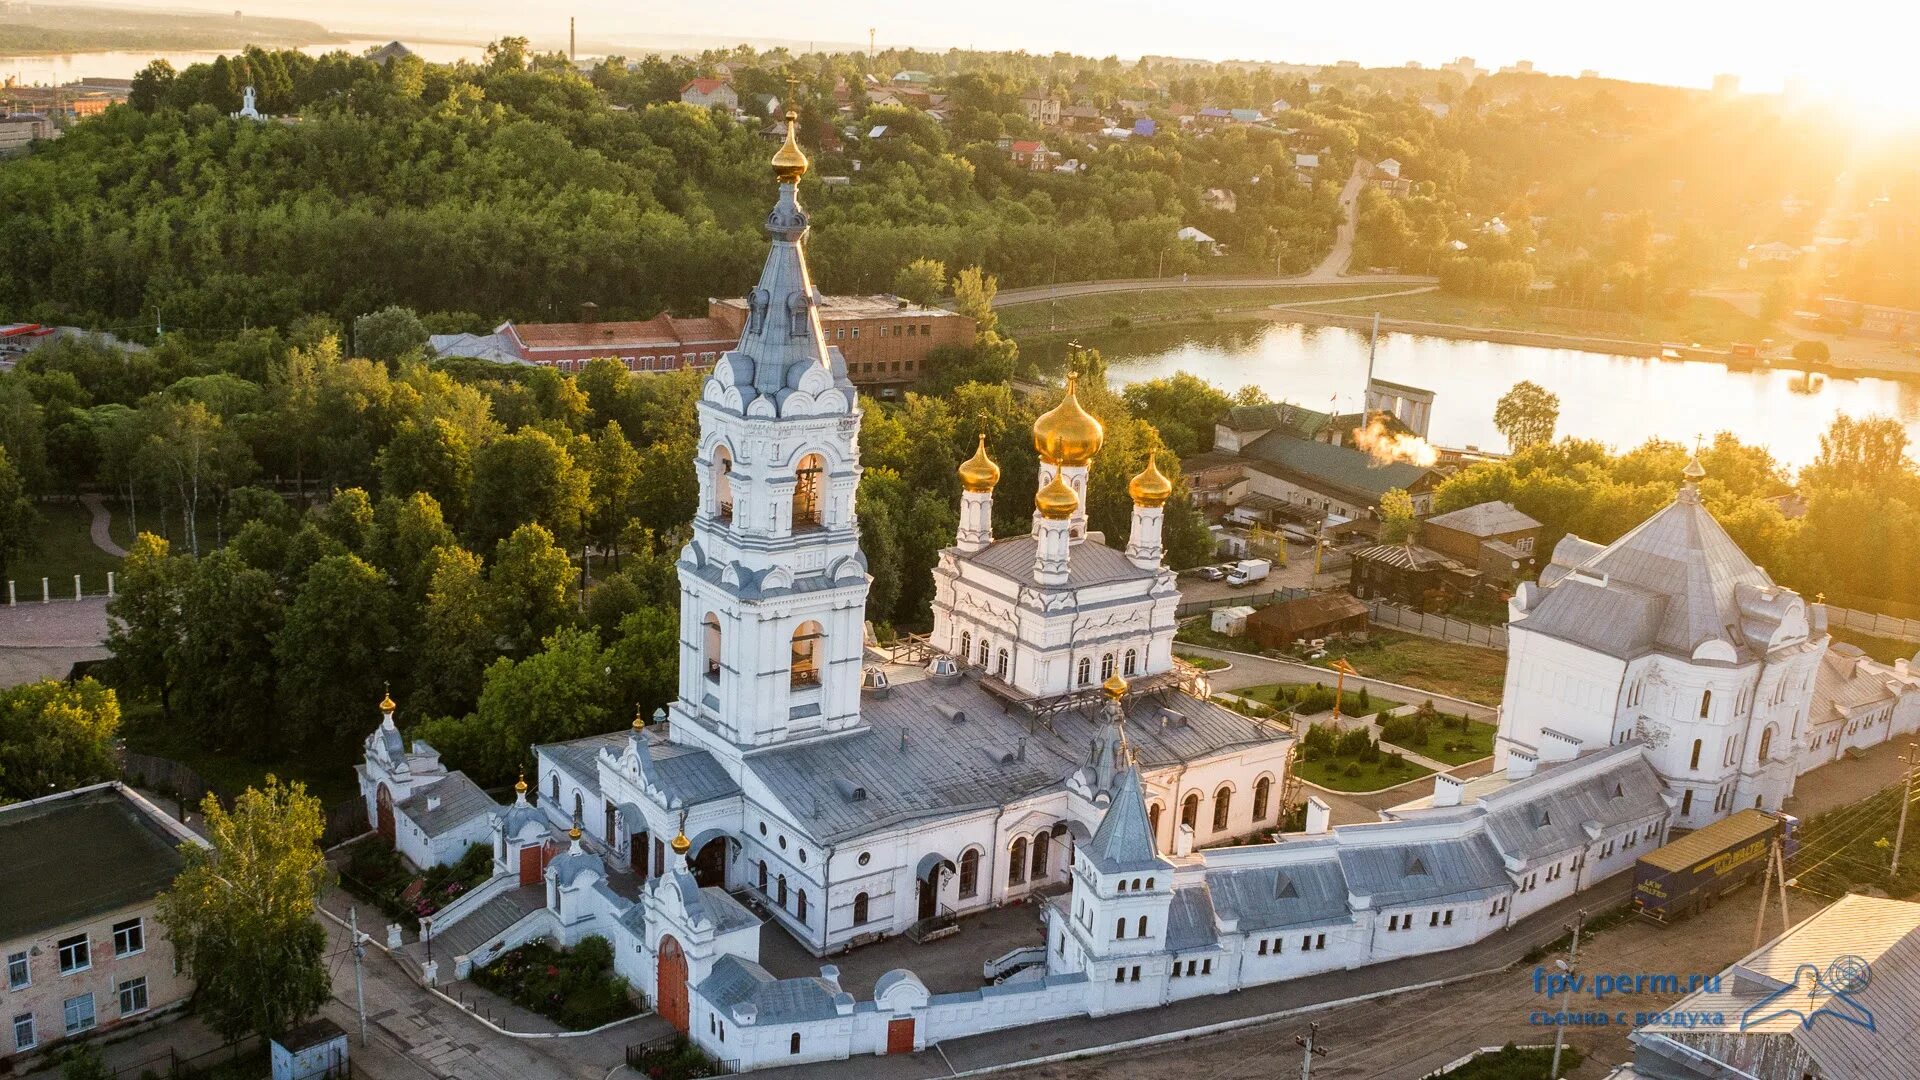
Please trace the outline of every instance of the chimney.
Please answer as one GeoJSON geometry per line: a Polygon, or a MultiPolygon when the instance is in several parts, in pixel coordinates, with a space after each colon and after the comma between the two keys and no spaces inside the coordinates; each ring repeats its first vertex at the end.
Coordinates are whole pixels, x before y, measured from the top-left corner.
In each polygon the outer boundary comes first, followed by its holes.
{"type": "Polygon", "coordinates": [[[1510,780],[1522,779],[1532,776],[1536,771],[1539,759],[1534,753],[1516,747],[1509,750],[1507,761],[1507,775],[1510,780]]]}
{"type": "Polygon", "coordinates": [[[1906,658],[1896,658],[1893,664],[1893,669],[1896,675],[1903,677],[1909,676],[1910,670],[1910,660],[1906,658]]]}
{"type": "Polygon", "coordinates": [[[597,322],[598,304],[592,301],[587,301],[579,304],[580,318],[581,323],[591,324],[597,322]]]}
{"type": "Polygon", "coordinates": [[[1024,736],[1018,740],[1017,747],[1016,760],[1024,762],[1027,758],[1027,740],[1024,736]]]}
{"type": "Polygon", "coordinates": [[[1327,834],[1330,830],[1331,807],[1316,794],[1308,798],[1306,806],[1304,831],[1308,834],[1327,834]]]}
{"type": "Polygon", "coordinates": [[[820,966],[820,976],[821,980],[831,985],[835,991],[840,991],[840,968],[836,965],[829,964],[820,966]]]}
{"type": "Polygon", "coordinates": [[[436,810],[440,807],[441,801],[439,796],[430,794],[427,798],[426,803],[426,811],[431,812],[436,810]]]}
{"type": "Polygon", "coordinates": [[[1432,805],[1436,807],[1449,807],[1461,805],[1465,781],[1445,773],[1435,774],[1435,781],[1432,799],[1432,805]]]}
{"type": "Polygon", "coordinates": [[[1194,828],[1182,822],[1176,829],[1174,854],[1178,857],[1185,857],[1192,854],[1194,839],[1194,828]]]}

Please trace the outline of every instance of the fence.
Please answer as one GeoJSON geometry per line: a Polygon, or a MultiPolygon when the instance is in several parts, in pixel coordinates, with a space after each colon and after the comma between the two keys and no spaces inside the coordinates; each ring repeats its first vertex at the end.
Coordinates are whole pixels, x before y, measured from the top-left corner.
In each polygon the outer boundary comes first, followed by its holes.
{"type": "Polygon", "coordinates": [[[1868,612],[1859,611],[1827,604],[1825,608],[1829,627],[1853,630],[1863,634],[1911,642],[1920,642],[1920,620],[1908,619],[1868,612]]]}
{"type": "Polygon", "coordinates": [[[72,602],[89,598],[114,597],[117,586],[117,571],[92,574],[76,574],[69,577],[44,577],[27,580],[8,579],[6,583],[6,602],[8,606],[33,603],[72,602]]]}
{"type": "Polygon", "coordinates": [[[1176,609],[1176,618],[1184,618],[1222,607],[1239,606],[1256,607],[1310,595],[1310,590],[1292,587],[1283,587],[1262,593],[1234,594],[1182,603],[1176,609]]]}
{"type": "Polygon", "coordinates": [[[1464,621],[1440,614],[1431,614],[1401,607],[1382,600],[1369,601],[1372,621],[1376,624],[1427,637],[1505,651],[1508,647],[1506,626],[1492,626],[1464,621]]]}
{"type": "Polygon", "coordinates": [[[159,1076],[190,1078],[220,1066],[257,1057],[265,1064],[264,1045],[257,1036],[250,1035],[232,1043],[210,1049],[194,1055],[183,1055],[171,1048],[145,1061],[114,1067],[111,1073],[113,1080],[135,1080],[140,1077],[159,1076]]]}

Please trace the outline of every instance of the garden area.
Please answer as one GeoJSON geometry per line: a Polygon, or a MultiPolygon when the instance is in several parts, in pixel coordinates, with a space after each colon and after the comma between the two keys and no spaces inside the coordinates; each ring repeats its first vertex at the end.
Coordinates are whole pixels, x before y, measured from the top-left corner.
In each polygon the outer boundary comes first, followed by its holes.
{"type": "MultiPolygon", "coordinates": [[[[626,979],[613,974],[613,947],[606,938],[590,935],[571,950],[562,950],[540,940],[510,950],[487,967],[474,969],[470,978],[477,985],[575,1031],[590,1030],[639,1013],[626,979]]],[[[656,1080],[713,1075],[706,1072],[646,1074],[656,1080]]]]}
{"type": "Polygon", "coordinates": [[[375,905],[390,918],[402,921],[417,928],[418,920],[431,915],[490,878],[492,870],[492,852],[487,844],[473,844],[456,863],[417,872],[396,850],[378,835],[368,835],[345,846],[345,860],[340,866],[340,884],[357,897],[375,905]]]}
{"type": "Polygon", "coordinates": [[[1400,716],[1380,718],[1381,741],[1453,766],[1491,756],[1497,731],[1496,726],[1472,720],[1464,715],[1442,713],[1428,700],[1413,713],[1400,716]]]}
{"type": "Polygon", "coordinates": [[[1351,792],[1367,792],[1379,790],[1431,775],[1433,770],[1410,762],[1400,753],[1383,749],[1364,727],[1341,732],[1327,725],[1315,725],[1308,728],[1300,743],[1293,767],[1294,775],[1305,781],[1331,790],[1351,792]]]}
{"type": "MultiPolygon", "coordinates": [[[[1506,652],[1454,643],[1375,627],[1362,642],[1335,639],[1327,642],[1323,656],[1308,661],[1285,650],[1263,649],[1249,639],[1213,632],[1203,619],[1194,619],[1182,625],[1176,634],[1176,642],[1254,654],[1330,668],[1335,661],[1343,658],[1364,675],[1478,703],[1497,706],[1504,692],[1506,652]]],[[[1198,657],[1183,654],[1183,658],[1194,662],[1198,657]]]]}
{"type": "MultiPolygon", "coordinates": [[[[1311,716],[1330,711],[1335,705],[1337,689],[1321,683],[1305,684],[1282,684],[1266,684],[1230,691],[1240,696],[1257,700],[1281,712],[1290,712],[1300,716],[1311,716]]],[[[1365,686],[1338,694],[1342,716],[1367,717],[1401,708],[1403,703],[1372,696],[1365,686]]]]}
{"type": "Polygon", "coordinates": [[[628,1052],[628,1069],[651,1080],[691,1080],[722,1075],[726,1071],[696,1047],[683,1035],[630,1048],[628,1052]]]}
{"type": "MultiPolygon", "coordinates": [[[[1551,1047],[1520,1047],[1510,1043],[1497,1051],[1478,1055],[1469,1062],[1449,1071],[1434,1074],[1428,1080],[1536,1080],[1549,1074],[1553,1052],[1551,1047]]],[[[1583,1060],[1583,1054],[1571,1046],[1562,1049],[1560,1064],[1562,1077],[1575,1072],[1583,1060]]]]}

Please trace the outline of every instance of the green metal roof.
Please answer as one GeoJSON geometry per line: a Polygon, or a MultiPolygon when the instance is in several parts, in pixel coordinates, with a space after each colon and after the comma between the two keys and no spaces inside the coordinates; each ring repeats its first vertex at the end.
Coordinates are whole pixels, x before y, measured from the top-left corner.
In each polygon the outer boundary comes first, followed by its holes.
{"type": "Polygon", "coordinates": [[[117,786],[101,785],[10,807],[0,812],[0,885],[0,941],[15,941],[84,922],[149,900],[169,885],[183,864],[177,838],[117,786]]]}

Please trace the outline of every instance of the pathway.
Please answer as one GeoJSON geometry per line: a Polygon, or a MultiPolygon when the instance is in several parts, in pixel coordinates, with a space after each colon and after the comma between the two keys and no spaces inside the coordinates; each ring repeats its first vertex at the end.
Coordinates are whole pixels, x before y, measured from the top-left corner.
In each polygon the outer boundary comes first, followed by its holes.
{"type": "Polygon", "coordinates": [[[93,544],[100,550],[111,556],[124,558],[128,553],[112,539],[110,528],[111,516],[103,497],[95,492],[81,495],[81,501],[91,513],[90,534],[93,544]]]}
{"type": "Polygon", "coordinates": [[[1342,190],[1339,200],[1342,216],[1341,223],[1337,226],[1335,240],[1327,256],[1301,280],[1317,282],[1337,282],[1348,276],[1347,272],[1357,231],[1357,202],[1370,168],[1369,163],[1356,159],[1352,172],[1342,190]]]}
{"type": "MultiPolygon", "coordinates": [[[[1233,664],[1230,669],[1210,673],[1210,682],[1215,690],[1232,690],[1271,683],[1307,684],[1316,683],[1331,684],[1336,678],[1331,670],[1308,664],[1179,642],[1176,651],[1223,660],[1233,664]]],[[[1364,686],[1371,693],[1394,701],[1417,702],[1430,699],[1443,711],[1466,714],[1474,719],[1490,723],[1497,722],[1497,710],[1492,707],[1423,689],[1364,676],[1348,676],[1344,682],[1350,692],[1364,686]]]]}
{"type": "Polygon", "coordinates": [[[78,601],[58,600],[48,603],[24,600],[10,607],[0,602],[0,688],[48,679],[64,679],[75,662],[104,659],[111,655],[104,645],[108,631],[105,597],[91,597],[78,601]]]}

